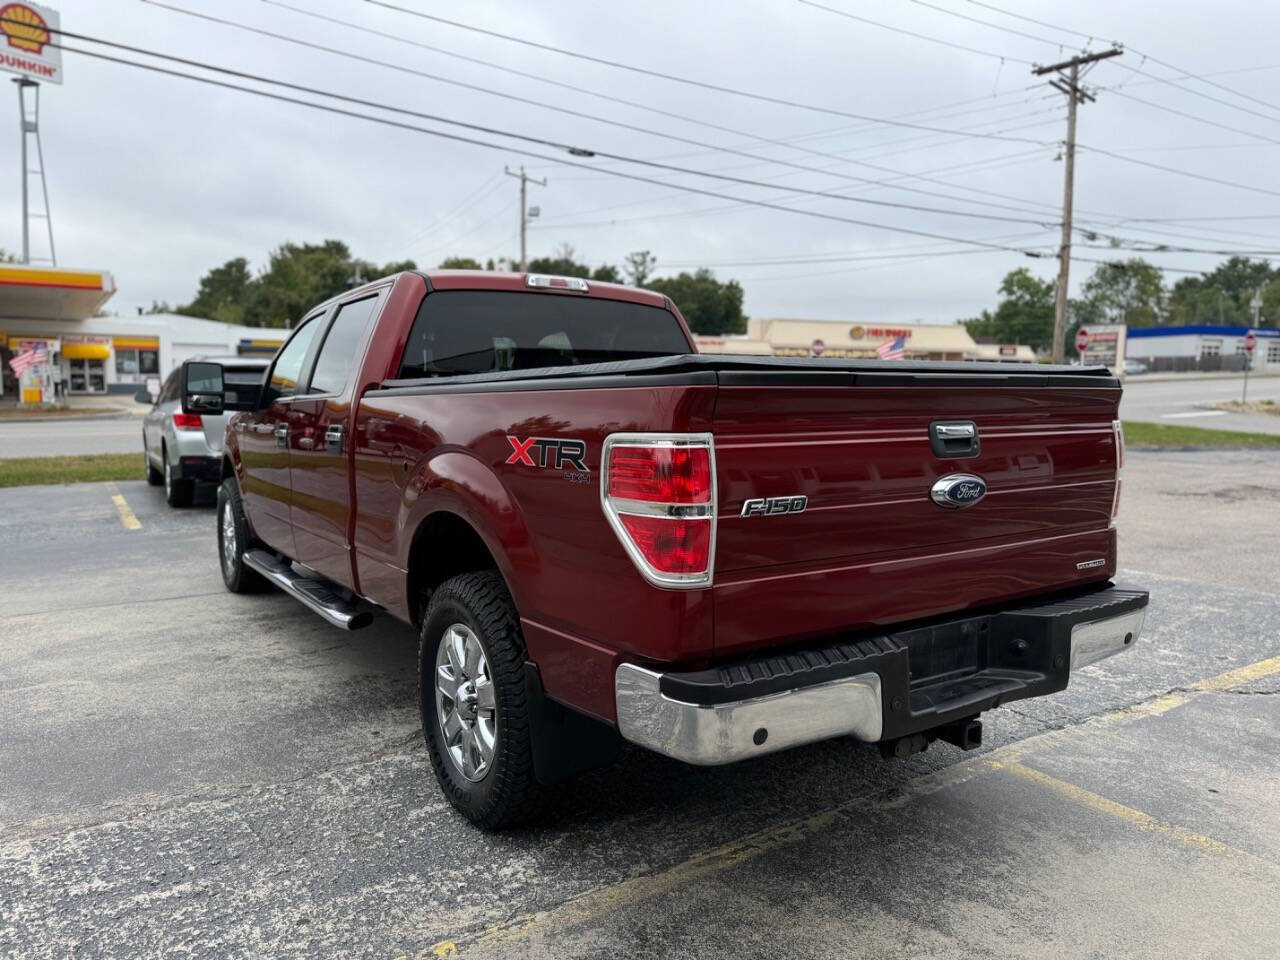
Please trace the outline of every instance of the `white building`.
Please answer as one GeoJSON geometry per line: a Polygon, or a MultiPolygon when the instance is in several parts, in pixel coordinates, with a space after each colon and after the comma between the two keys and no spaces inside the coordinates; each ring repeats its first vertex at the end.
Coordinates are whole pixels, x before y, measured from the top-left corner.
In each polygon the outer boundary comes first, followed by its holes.
{"type": "MultiPolygon", "coordinates": [[[[1128,358],[1144,360],[1153,371],[1216,370],[1243,370],[1246,355],[1245,338],[1250,328],[1216,325],[1191,325],[1185,326],[1129,329],[1126,354],[1128,358]]],[[[1280,329],[1253,329],[1256,343],[1251,366],[1251,370],[1280,372],[1280,329]]]]}
{"type": "Polygon", "coordinates": [[[200,355],[273,354],[289,331],[230,325],[176,314],[94,316],[115,292],[114,279],[107,271],[70,270],[3,263],[0,267],[0,396],[13,395],[22,403],[51,403],[64,394],[98,394],[110,392],[133,392],[149,379],[163,378],[185,360],[200,355]],[[47,362],[26,368],[16,380],[8,362],[17,354],[42,348],[47,362]]]}

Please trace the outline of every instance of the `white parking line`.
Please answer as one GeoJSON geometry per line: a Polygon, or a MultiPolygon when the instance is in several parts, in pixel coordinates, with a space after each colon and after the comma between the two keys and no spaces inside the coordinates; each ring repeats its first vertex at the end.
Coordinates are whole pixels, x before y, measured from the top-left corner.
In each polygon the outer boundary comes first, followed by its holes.
{"type": "Polygon", "coordinates": [[[1201,411],[1195,411],[1164,414],[1160,415],[1160,419],[1177,419],[1216,416],[1226,415],[1229,411],[1215,410],[1205,410],[1201,411]]]}

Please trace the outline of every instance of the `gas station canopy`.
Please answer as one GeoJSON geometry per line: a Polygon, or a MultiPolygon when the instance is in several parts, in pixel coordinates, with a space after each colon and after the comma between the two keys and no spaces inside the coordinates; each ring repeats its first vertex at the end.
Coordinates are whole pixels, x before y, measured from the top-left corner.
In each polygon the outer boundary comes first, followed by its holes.
{"type": "Polygon", "coordinates": [[[0,264],[0,318],[67,320],[85,319],[94,316],[115,292],[114,278],[108,271],[80,270],[33,266],[24,264],[0,264]]]}

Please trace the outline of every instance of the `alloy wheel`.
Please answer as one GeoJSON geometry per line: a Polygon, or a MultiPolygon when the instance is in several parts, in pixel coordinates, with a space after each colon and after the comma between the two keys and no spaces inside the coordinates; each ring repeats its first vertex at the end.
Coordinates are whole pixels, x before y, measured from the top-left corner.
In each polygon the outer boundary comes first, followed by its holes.
{"type": "Polygon", "coordinates": [[[473,782],[482,780],[492,765],[497,738],[496,694],[486,654],[475,632],[464,623],[456,623],[446,628],[437,649],[435,679],[436,716],[446,751],[455,767],[467,779],[473,782]]]}

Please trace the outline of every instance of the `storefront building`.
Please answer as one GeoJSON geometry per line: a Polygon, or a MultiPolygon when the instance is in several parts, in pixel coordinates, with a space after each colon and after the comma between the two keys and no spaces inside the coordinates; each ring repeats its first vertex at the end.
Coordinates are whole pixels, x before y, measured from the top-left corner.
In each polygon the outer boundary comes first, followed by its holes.
{"type": "MultiPolygon", "coordinates": [[[[1219,325],[1193,325],[1187,326],[1129,329],[1126,357],[1144,361],[1152,371],[1242,371],[1247,354],[1245,340],[1250,328],[1219,325]]],[[[1280,372],[1280,330],[1254,328],[1255,346],[1250,365],[1253,371],[1280,372]]]]}
{"type": "Polygon", "coordinates": [[[961,324],[887,324],[777,318],[750,318],[746,334],[720,337],[702,336],[695,337],[700,352],[743,355],[810,356],[877,359],[877,347],[902,337],[905,359],[919,360],[1035,362],[1034,352],[1026,345],[977,344],[961,324]]]}
{"type": "Polygon", "coordinates": [[[66,396],[132,392],[149,380],[162,379],[188,358],[215,355],[272,355],[289,331],[244,327],[174,314],[150,314],[131,316],[97,316],[116,289],[111,275],[104,271],[76,271],[18,265],[0,265],[0,397],[26,404],[54,404],[66,396]],[[15,376],[9,361],[24,354],[42,357],[15,376]]]}

